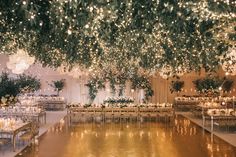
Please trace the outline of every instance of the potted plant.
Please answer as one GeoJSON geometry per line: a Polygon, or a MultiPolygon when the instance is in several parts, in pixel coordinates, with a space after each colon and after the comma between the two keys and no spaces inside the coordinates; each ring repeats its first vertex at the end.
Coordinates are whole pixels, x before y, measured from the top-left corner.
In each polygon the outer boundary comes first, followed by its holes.
{"type": "Polygon", "coordinates": [[[215,96],[219,95],[219,87],[221,86],[222,82],[222,80],[217,77],[209,76],[205,77],[207,78],[201,78],[194,81],[193,82],[197,91],[201,94],[204,94],[206,96],[215,96]]]}
{"type": "Polygon", "coordinates": [[[177,92],[177,93],[181,92],[182,88],[183,90],[184,85],[184,81],[183,81],[175,80],[177,81],[173,81],[172,80],[170,89],[171,93],[177,92]]]}
{"type": "Polygon", "coordinates": [[[20,93],[24,93],[22,94],[27,93],[34,92],[40,89],[41,85],[40,80],[35,77],[31,76],[28,76],[24,74],[20,75],[19,75],[16,80],[15,80],[18,87],[19,87],[20,93]]]}
{"type": "Polygon", "coordinates": [[[51,86],[53,86],[55,91],[57,91],[57,96],[59,96],[60,91],[62,91],[65,85],[65,79],[63,79],[59,80],[53,81],[53,85],[51,86]]]}
{"type": "Polygon", "coordinates": [[[234,81],[229,79],[225,79],[222,85],[222,89],[224,92],[228,92],[232,89],[234,82],[234,81]]]}

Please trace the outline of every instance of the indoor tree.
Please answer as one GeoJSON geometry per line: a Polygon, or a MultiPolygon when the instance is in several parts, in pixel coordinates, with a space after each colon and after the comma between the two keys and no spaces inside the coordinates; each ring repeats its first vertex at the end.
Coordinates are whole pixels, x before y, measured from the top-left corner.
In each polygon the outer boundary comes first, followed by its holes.
{"type": "Polygon", "coordinates": [[[171,84],[170,89],[171,93],[172,93],[176,92],[177,94],[182,91],[182,90],[184,86],[184,81],[176,80],[174,81],[172,81],[171,84]]]}
{"type": "Polygon", "coordinates": [[[60,91],[62,91],[65,85],[65,79],[61,79],[61,80],[52,81],[52,85],[51,86],[55,89],[53,90],[57,92],[57,96],[59,96],[60,91]]]}

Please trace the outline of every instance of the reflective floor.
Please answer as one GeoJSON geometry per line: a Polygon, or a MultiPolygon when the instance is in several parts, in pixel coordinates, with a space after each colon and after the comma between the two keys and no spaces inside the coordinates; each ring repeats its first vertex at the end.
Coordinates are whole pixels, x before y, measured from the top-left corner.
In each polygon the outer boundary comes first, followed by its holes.
{"type": "Polygon", "coordinates": [[[68,120],[62,121],[57,125],[49,130],[40,140],[38,145],[30,147],[17,156],[30,157],[236,157],[236,148],[230,145],[218,138],[205,131],[188,120],[180,116],[178,116],[172,123],[156,122],[145,122],[141,123],[137,122],[112,122],[106,123],[84,122],[74,125],[69,125],[68,120]]]}

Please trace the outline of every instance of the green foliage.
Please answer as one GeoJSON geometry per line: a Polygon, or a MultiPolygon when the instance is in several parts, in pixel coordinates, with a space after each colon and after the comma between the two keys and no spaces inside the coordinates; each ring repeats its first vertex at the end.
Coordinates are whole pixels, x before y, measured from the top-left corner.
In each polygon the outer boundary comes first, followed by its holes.
{"type": "Polygon", "coordinates": [[[114,96],[116,92],[115,83],[115,79],[114,78],[110,78],[110,84],[111,92],[114,96]]]}
{"type": "Polygon", "coordinates": [[[65,79],[61,79],[61,80],[52,81],[52,84],[48,84],[55,89],[53,90],[56,91],[58,96],[59,96],[60,91],[62,91],[65,85],[65,79]]]}
{"type": "Polygon", "coordinates": [[[224,81],[219,78],[220,77],[207,76],[206,78],[198,79],[194,81],[193,82],[197,91],[201,93],[206,93],[210,91],[214,93],[215,92],[219,92],[219,88],[222,84],[223,82],[224,81]]]}
{"type": "MultiPolygon", "coordinates": [[[[216,16],[221,18],[220,19],[209,16],[202,16],[201,10],[207,9],[212,14],[224,13],[228,15],[236,13],[233,0],[229,0],[228,4],[221,1],[216,1],[208,0],[205,9],[197,4],[202,4],[200,0],[195,1],[165,0],[156,1],[150,0],[142,0],[132,1],[128,0],[96,1],[74,0],[69,1],[33,0],[17,1],[19,0],[0,0],[0,23],[1,27],[0,34],[0,51],[11,53],[18,48],[22,48],[26,49],[40,61],[45,65],[57,67],[65,62],[71,65],[78,63],[87,67],[92,67],[101,68],[104,72],[107,64],[110,65],[114,64],[118,71],[122,70],[126,73],[132,71],[131,67],[140,67],[146,70],[161,68],[165,63],[175,67],[187,65],[190,70],[199,70],[202,66],[208,70],[213,70],[219,66],[219,56],[224,55],[225,51],[221,51],[222,47],[226,47],[226,51],[228,44],[221,40],[216,40],[217,32],[222,32],[221,25],[227,28],[227,25],[233,24],[234,18],[227,16],[216,16]],[[99,61],[99,64],[94,63],[94,60],[99,61]]],[[[236,39],[230,34],[235,34],[235,32],[226,34],[232,40],[236,39]]]]}
{"type": "Polygon", "coordinates": [[[61,79],[61,80],[52,81],[53,83],[54,90],[60,92],[62,89],[63,91],[63,89],[65,85],[65,79],[61,79]]]}
{"type": "Polygon", "coordinates": [[[108,98],[106,101],[105,99],[103,103],[114,104],[120,103],[123,104],[132,103],[135,101],[133,99],[127,98],[123,97],[125,98],[122,97],[118,97],[120,98],[108,98]]]}
{"type": "Polygon", "coordinates": [[[16,96],[20,93],[20,89],[18,85],[15,80],[9,77],[9,74],[4,72],[4,73],[1,74],[0,79],[0,98],[7,96],[11,96],[15,97],[16,96]]]}
{"type": "Polygon", "coordinates": [[[205,78],[198,79],[192,82],[194,83],[196,89],[198,92],[208,94],[208,93],[213,94],[219,94],[220,92],[220,87],[221,87],[223,92],[229,92],[233,86],[233,80],[229,79],[228,79],[225,77],[221,79],[222,78],[212,76],[208,76],[205,78]]]}
{"type": "Polygon", "coordinates": [[[228,92],[232,89],[234,82],[233,80],[227,79],[225,77],[222,85],[222,88],[224,92],[228,92]]]}
{"type": "Polygon", "coordinates": [[[92,80],[91,78],[87,84],[85,84],[89,89],[90,104],[91,103],[92,103],[96,97],[97,93],[98,93],[98,89],[100,89],[105,88],[104,81],[97,78],[92,78],[92,80]]]}
{"type": "Polygon", "coordinates": [[[97,87],[96,89],[96,84],[95,84],[91,82],[87,83],[86,85],[89,89],[89,95],[91,103],[92,103],[94,99],[95,99],[98,92],[97,87]]]}
{"type": "MultiPolygon", "coordinates": [[[[23,1],[15,0],[0,0],[0,52],[9,53],[13,53],[19,48],[23,48],[26,50],[45,66],[58,67],[63,64],[71,66],[80,65],[91,70],[91,75],[98,78],[103,81],[108,80],[110,83],[112,91],[115,92],[115,84],[123,84],[130,79],[133,82],[134,86],[145,90],[146,98],[152,96],[153,92],[149,83],[146,78],[151,72],[159,70],[165,65],[172,67],[174,74],[177,67],[184,68],[188,71],[199,71],[202,67],[209,71],[213,71],[220,66],[222,56],[225,57],[227,53],[228,47],[232,47],[235,40],[235,30],[224,33],[230,25],[235,26],[235,17],[229,15],[235,15],[236,11],[234,0],[230,0],[227,3],[221,0],[208,0],[204,1],[200,0],[193,1],[189,0],[184,1],[180,0],[160,0],[156,1],[152,0],[96,0],[92,1],[82,0],[27,0],[23,1]],[[229,39],[233,42],[225,41],[229,39]],[[144,79],[144,83],[139,81],[144,79]]],[[[89,84],[91,97],[94,99],[97,92],[96,88],[97,83],[89,84]]]]}
{"type": "Polygon", "coordinates": [[[92,106],[92,104],[90,103],[88,104],[84,104],[83,108],[84,106],[84,108],[88,108],[92,106]]]}
{"type": "Polygon", "coordinates": [[[151,87],[151,85],[147,77],[143,76],[136,76],[131,79],[132,85],[131,84],[133,90],[134,89],[144,89],[145,93],[145,99],[147,100],[152,96],[153,96],[154,93],[151,87]]]}
{"type": "Polygon", "coordinates": [[[184,86],[184,81],[175,80],[177,81],[172,81],[171,84],[170,89],[171,93],[176,92],[181,92],[181,91],[184,86]]]}
{"type": "Polygon", "coordinates": [[[19,75],[16,80],[15,79],[17,85],[19,88],[21,93],[27,93],[34,92],[40,89],[41,85],[40,80],[35,77],[24,75],[26,74],[21,74],[23,75],[19,75]]]}
{"type": "Polygon", "coordinates": [[[8,103],[13,103],[17,100],[15,98],[18,94],[32,92],[39,90],[41,85],[40,86],[40,81],[35,77],[24,75],[20,75],[16,77],[18,78],[12,79],[14,78],[10,78],[8,73],[3,72],[0,77],[0,97],[1,101],[5,101],[8,103]]]}
{"type": "Polygon", "coordinates": [[[151,87],[151,85],[147,77],[143,76],[136,76],[132,78],[124,77],[126,76],[121,77],[111,76],[113,75],[108,75],[105,77],[95,77],[90,79],[86,85],[89,89],[90,100],[92,101],[95,99],[99,89],[101,89],[105,88],[105,82],[108,81],[110,82],[110,87],[114,89],[112,89],[112,92],[116,92],[115,91],[115,85],[119,85],[120,88],[119,91],[118,95],[121,96],[123,95],[123,92],[125,88],[125,85],[126,81],[131,81],[132,85],[132,89],[144,89],[145,93],[145,99],[148,100],[152,95],[153,97],[153,91],[151,87]]]}
{"type": "Polygon", "coordinates": [[[125,86],[126,85],[123,84],[119,85],[119,91],[118,96],[123,96],[124,92],[125,86]]]}

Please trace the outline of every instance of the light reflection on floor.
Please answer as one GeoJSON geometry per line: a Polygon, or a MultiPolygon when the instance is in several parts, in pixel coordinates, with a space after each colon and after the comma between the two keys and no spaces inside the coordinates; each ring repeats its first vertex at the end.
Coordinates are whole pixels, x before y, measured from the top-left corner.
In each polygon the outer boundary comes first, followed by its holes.
{"type": "Polygon", "coordinates": [[[19,156],[28,157],[232,157],[236,156],[236,148],[226,143],[220,139],[204,131],[199,127],[182,117],[178,116],[173,123],[153,122],[149,122],[139,123],[135,122],[131,123],[127,122],[119,123],[110,122],[112,123],[80,123],[74,126],[67,126],[67,120],[61,122],[56,126],[50,129],[48,133],[41,139],[38,146],[31,147],[27,149],[19,156]]]}

